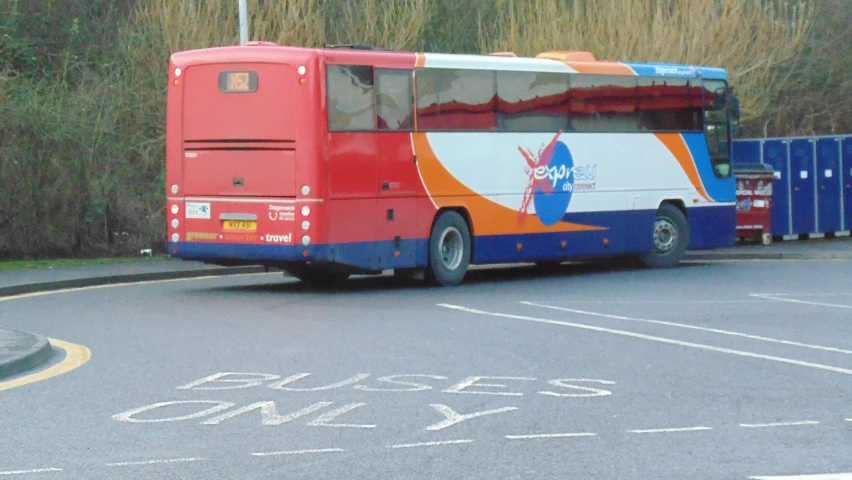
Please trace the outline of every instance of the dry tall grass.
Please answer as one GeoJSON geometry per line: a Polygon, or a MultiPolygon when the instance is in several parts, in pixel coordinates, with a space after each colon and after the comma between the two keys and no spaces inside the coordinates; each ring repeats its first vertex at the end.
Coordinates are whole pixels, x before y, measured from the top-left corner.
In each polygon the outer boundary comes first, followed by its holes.
{"type": "Polygon", "coordinates": [[[421,42],[424,29],[431,19],[436,5],[436,0],[343,0],[329,6],[329,39],[334,43],[356,43],[367,44],[394,50],[412,50],[421,42]]]}
{"type": "Polygon", "coordinates": [[[727,69],[741,99],[743,119],[763,116],[772,101],[772,90],[778,78],[775,69],[795,56],[805,41],[813,19],[813,12],[808,4],[792,4],[783,0],[748,0],[720,2],[716,0],[513,0],[494,0],[498,13],[496,25],[479,25],[480,38],[479,45],[483,51],[513,51],[520,55],[534,55],[545,50],[584,50],[592,52],[598,59],[682,63],[716,66],[727,69]]]}
{"type": "MultiPolygon", "coordinates": [[[[196,0],[184,1],[162,0],[147,0],[139,2],[136,12],[137,27],[159,37],[163,45],[172,53],[181,50],[239,44],[239,20],[236,1],[230,0],[196,0]]],[[[312,46],[321,45],[325,38],[322,9],[315,0],[283,0],[279,1],[247,0],[249,16],[249,40],[262,40],[285,44],[312,46]]]]}

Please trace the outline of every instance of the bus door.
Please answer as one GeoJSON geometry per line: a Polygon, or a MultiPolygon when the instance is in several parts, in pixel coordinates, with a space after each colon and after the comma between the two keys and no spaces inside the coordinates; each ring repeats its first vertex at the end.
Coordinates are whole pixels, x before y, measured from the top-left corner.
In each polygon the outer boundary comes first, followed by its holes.
{"type": "Polygon", "coordinates": [[[378,177],[377,173],[373,67],[368,65],[340,64],[328,63],[326,67],[326,87],[328,106],[328,133],[326,144],[328,204],[326,209],[329,225],[327,241],[333,245],[332,260],[369,269],[382,268],[377,252],[375,215],[378,177]]]}
{"type": "MultiPolygon", "coordinates": [[[[417,260],[416,239],[419,235],[418,226],[419,222],[417,205],[420,182],[413,150],[411,134],[414,127],[412,69],[398,69],[376,68],[376,86],[377,130],[376,140],[378,180],[377,185],[378,196],[376,225],[379,242],[379,255],[385,263],[386,268],[402,268],[415,266],[417,260]]],[[[419,200],[429,201],[423,197],[419,200]]]]}

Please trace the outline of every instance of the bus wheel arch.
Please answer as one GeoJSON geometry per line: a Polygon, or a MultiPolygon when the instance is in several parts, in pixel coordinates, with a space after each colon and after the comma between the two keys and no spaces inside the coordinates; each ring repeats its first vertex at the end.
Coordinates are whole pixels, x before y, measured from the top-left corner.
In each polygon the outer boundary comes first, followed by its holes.
{"type": "Polygon", "coordinates": [[[429,283],[445,286],[454,286],[461,283],[473,258],[473,243],[474,236],[469,214],[466,209],[459,207],[441,208],[436,214],[431,225],[428,247],[426,278],[429,283]]]}
{"type": "Polygon", "coordinates": [[[689,243],[690,231],[685,206],[682,200],[664,200],[656,210],[653,227],[653,241],[651,249],[640,256],[641,261],[647,268],[666,268],[675,266],[684,258],[689,243]]]}
{"type": "Polygon", "coordinates": [[[688,215],[684,200],[678,198],[673,199],[667,199],[662,201],[660,206],[667,203],[672,205],[678,208],[685,217],[689,216],[688,215]]]}

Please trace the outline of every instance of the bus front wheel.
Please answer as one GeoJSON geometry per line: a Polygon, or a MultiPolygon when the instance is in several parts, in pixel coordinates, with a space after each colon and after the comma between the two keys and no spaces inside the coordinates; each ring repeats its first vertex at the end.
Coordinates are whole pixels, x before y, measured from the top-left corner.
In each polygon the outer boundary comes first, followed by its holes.
{"type": "Polygon", "coordinates": [[[651,268],[665,268],[677,265],[685,255],[690,236],[689,227],[686,217],[680,209],[671,203],[662,203],[657,211],[653,231],[653,245],[652,250],[642,255],[640,259],[645,266],[651,268]]]}
{"type": "Polygon", "coordinates": [[[436,283],[442,286],[454,286],[461,283],[467,271],[470,262],[471,242],[470,233],[467,223],[461,215],[454,211],[444,211],[437,219],[432,229],[429,245],[429,265],[426,272],[429,283],[436,283]]]}

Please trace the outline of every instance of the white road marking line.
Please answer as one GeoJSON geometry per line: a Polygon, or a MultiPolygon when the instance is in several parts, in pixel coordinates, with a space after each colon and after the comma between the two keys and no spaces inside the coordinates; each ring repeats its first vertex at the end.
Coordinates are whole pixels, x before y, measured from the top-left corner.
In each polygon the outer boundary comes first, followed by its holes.
{"type": "Polygon", "coordinates": [[[175,459],[166,459],[143,461],[122,462],[114,463],[106,463],[105,466],[125,466],[144,465],[157,464],[174,463],[191,462],[203,460],[203,458],[179,458],[175,459]]]}
{"type": "Polygon", "coordinates": [[[786,293],[756,293],[750,295],[755,296],[785,296],[808,297],[852,297],[852,293],[792,293],[794,294],[786,293]]]}
{"type": "Polygon", "coordinates": [[[395,449],[408,448],[445,445],[473,443],[473,440],[452,440],[448,441],[438,441],[418,443],[408,444],[401,444],[388,446],[387,448],[395,449]]]}
{"type": "Polygon", "coordinates": [[[802,475],[780,476],[753,476],[748,478],[755,480],[852,480],[852,473],[836,473],[834,474],[822,474],[802,475]]]}
{"type": "Polygon", "coordinates": [[[640,304],[654,305],[661,304],[710,304],[714,305],[719,304],[758,304],[773,303],[768,300],[718,300],[696,301],[657,301],[653,300],[643,301],[612,301],[602,300],[598,301],[594,300],[561,300],[556,303],[565,304],[606,304],[604,305],[615,304],[627,305],[640,304]]]}
{"type": "Polygon", "coordinates": [[[741,427],[748,428],[757,428],[780,427],[792,426],[809,425],[816,425],[821,422],[815,421],[799,421],[797,422],[779,422],[775,423],[755,424],[740,424],[741,427]]]}
{"type": "Polygon", "coordinates": [[[608,318],[628,321],[648,323],[701,331],[745,338],[767,342],[836,353],[840,353],[848,355],[852,355],[852,351],[838,348],[810,344],[755,335],[732,331],[710,328],[672,322],[629,317],[567,308],[535,303],[526,301],[522,301],[519,303],[526,305],[578,314],[608,318]]]}
{"type": "Polygon", "coordinates": [[[323,449],[309,449],[288,451],[268,452],[251,453],[251,455],[256,456],[268,456],[291,455],[296,455],[316,453],[324,453],[341,452],[345,452],[345,450],[340,448],[327,448],[323,449]]]}
{"type": "Polygon", "coordinates": [[[596,433],[558,433],[554,434],[538,434],[516,435],[506,435],[505,438],[510,439],[526,439],[549,438],[562,438],[577,437],[596,436],[596,433]]]}
{"type": "Polygon", "coordinates": [[[589,325],[525,316],[484,311],[450,304],[436,304],[440,307],[462,311],[467,313],[519,320],[581,329],[635,338],[686,347],[699,349],[738,356],[794,365],[849,375],[852,375],[852,370],[826,365],[796,360],[783,357],[772,356],[701,344],[648,335],[627,331],[606,328],[589,325]]]}
{"type": "Polygon", "coordinates": [[[852,309],[852,305],[847,305],[835,304],[820,302],[814,302],[802,300],[798,300],[789,298],[779,298],[775,296],[764,294],[750,294],[750,296],[783,302],[802,304],[816,306],[822,306],[826,307],[848,309],[852,309]]]}
{"type": "Polygon", "coordinates": [[[712,430],[710,427],[699,426],[695,427],[672,428],[656,429],[632,430],[628,432],[641,434],[648,433],[671,433],[680,432],[703,431],[712,430]]]}
{"type": "Polygon", "coordinates": [[[40,469],[23,470],[7,471],[0,471],[0,475],[16,475],[27,474],[40,473],[55,472],[59,472],[63,470],[59,468],[42,468],[40,469]]]}

